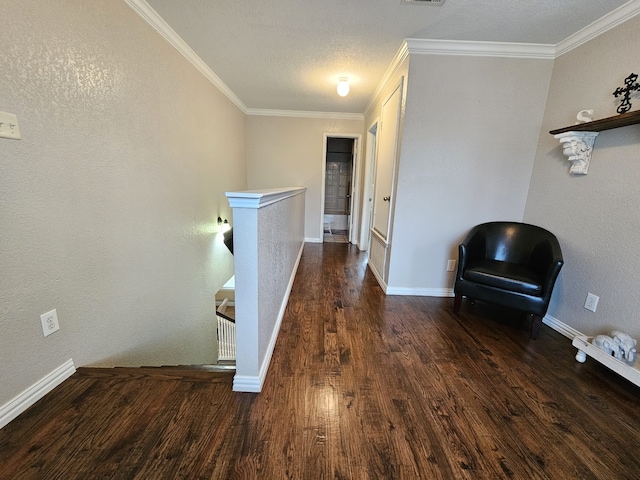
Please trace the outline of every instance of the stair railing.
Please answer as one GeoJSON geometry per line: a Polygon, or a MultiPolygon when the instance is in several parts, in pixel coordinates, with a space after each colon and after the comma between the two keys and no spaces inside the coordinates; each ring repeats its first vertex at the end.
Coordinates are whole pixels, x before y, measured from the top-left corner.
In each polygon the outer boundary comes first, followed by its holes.
{"type": "Polygon", "coordinates": [[[223,313],[226,308],[227,299],[225,298],[223,302],[216,311],[218,344],[218,361],[222,360],[227,361],[236,360],[236,329],[235,320],[223,313]]]}

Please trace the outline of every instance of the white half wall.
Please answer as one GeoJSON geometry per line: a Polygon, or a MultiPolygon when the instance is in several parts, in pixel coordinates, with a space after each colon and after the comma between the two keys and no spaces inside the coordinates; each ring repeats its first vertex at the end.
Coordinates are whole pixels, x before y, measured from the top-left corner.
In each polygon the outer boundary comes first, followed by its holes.
{"type": "Polygon", "coordinates": [[[260,392],[265,378],[304,245],[305,187],[288,188],[238,192],[226,192],[234,214],[234,246],[236,297],[235,311],[236,321],[236,373],[233,387],[235,391],[260,392]]]}

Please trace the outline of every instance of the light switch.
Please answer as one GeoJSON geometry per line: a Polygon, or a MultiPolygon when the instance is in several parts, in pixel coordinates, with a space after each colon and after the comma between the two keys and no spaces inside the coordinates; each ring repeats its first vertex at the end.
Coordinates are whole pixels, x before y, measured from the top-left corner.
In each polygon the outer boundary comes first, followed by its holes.
{"type": "Polygon", "coordinates": [[[0,137],[8,138],[13,139],[21,139],[18,123],[17,116],[14,114],[0,111],[0,137]]]}

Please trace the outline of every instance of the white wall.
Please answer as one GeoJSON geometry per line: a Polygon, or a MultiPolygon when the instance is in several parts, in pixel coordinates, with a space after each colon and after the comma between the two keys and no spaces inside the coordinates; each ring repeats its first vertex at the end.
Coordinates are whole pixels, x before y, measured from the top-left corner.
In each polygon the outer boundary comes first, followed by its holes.
{"type": "Polygon", "coordinates": [[[290,189],[277,189],[227,193],[229,201],[233,208],[236,225],[234,229],[234,243],[236,282],[236,374],[234,378],[234,391],[260,392],[268,368],[304,244],[305,188],[290,189]]]}
{"type": "Polygon", "coordinates": [[[313,241],[322,241],[321,221],[322,177],[325,166],[323,155],[324,133],[337,134],[363,134],[364,124],[362,120],[329,119],[321,118],[301,118],[266,116],[248,116],[247,121],[247,154],[248,188],[253,189],[275,188],[291,186],[306,186],[305,237],[313,241]]]}
{"type": "Polygon", "coordinates": [[[452,273],[446,273],[447,259],[457,259],[457,245],[471,227],[484,221],[501,220],[522,220],[536,148],[552,67],[552,60],[410,54],[406,107],[400,157],[388,283],[390,291],[420,294],[446,294],[453,285],[452,273]]]}
{"type": "Polygon", "coordinates": [[[121,365],[202,363],[215,361],[214,293],[232,273],[232,257],[215,235],[217,215],[232,219],[223,191],[246,188],[245,116],[124,3],[107,0],[51,2],[34,0],[3,1],[0,30],[0,109],[18,114],[22,141],[0,139],[0,356],[0,406],[72,357],[76,365],[121,365]],[[44,339],[38,315],[56,307],[62,329],[44,339]]]}
{"type": "MultiPolygon", "coordinates": [[[[547,131],[575,124],[577,111],[594,108],[596,119],[617,115],[616,109],[620,102],[611,94],[631,72],[640,73],[640,52],[636,36],[640,28],[640,17],[636,17],[556,59],[524,217],[525,221],[539,224],[553,231],[559,238],[565,260],[550,307],[549,314],[584,334],[608,333],[614,326],[640,338],[640,251],[637,246],[640,238],[640,125],[602,132],[597,138],[588,175],[574,178],[568,174],[570,164],[562,153],[561,145],[547,131]],[[597,312],[593,313],[583,308],[588,291],[600,296],[597,312]]],[[[633,110],[640,108],[640,97],[632,98],[633,110]]]]}

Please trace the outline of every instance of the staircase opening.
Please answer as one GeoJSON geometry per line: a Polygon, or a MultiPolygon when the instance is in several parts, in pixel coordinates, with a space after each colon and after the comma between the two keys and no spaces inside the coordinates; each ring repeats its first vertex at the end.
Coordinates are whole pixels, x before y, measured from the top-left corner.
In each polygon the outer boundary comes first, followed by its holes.
{"type": "MultiPolygon", "coordinates": [[[[236,357],[236,336],[235,313],[235,275],[230,278],[216,294],[215,299],[217,308],[216,309],[218,352],[217,365],[235,365],[236,357]]],[[[233,255],[233,228],[224,233],[224,244],[233,255]]]]}
{"type": "Polygon", "coordinates": [[[218,312],[216,313],[217,321],[218,343],[218,364],[225,363],[231,363],[235,364],[236,356],[236,351],[235,320],[223,313],[218,312]]]}

